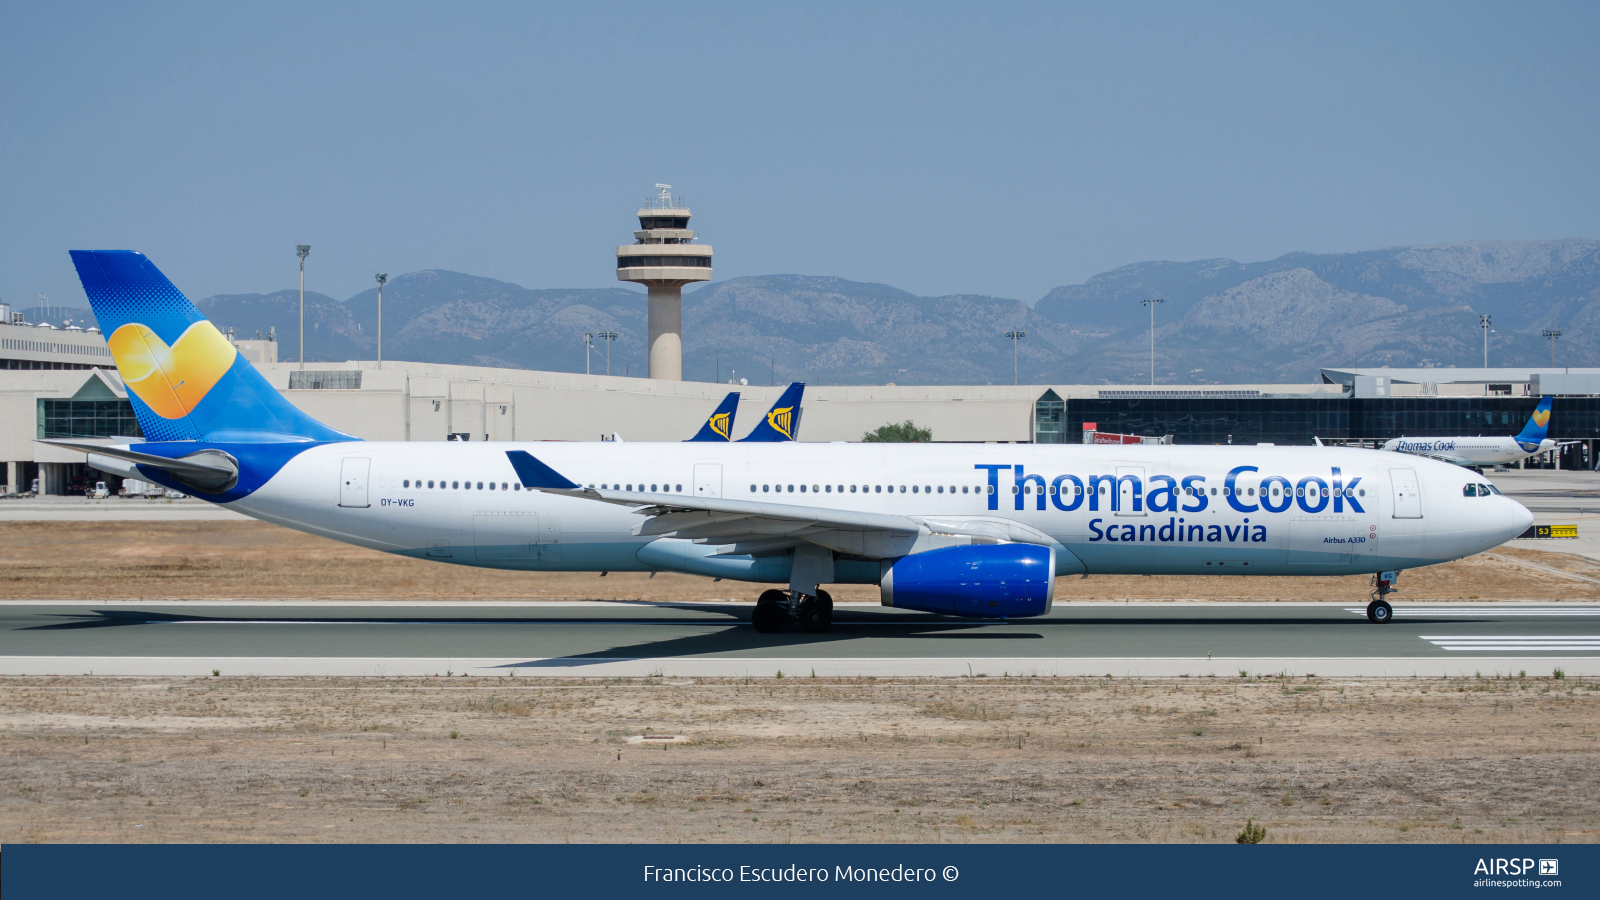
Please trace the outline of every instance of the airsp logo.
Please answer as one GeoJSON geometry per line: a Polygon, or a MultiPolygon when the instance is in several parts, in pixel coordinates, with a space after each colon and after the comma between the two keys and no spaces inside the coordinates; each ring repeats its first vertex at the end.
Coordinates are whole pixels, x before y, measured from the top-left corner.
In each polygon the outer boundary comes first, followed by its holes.
{"type": "Polygon", "coordinates": [[[730,414],[726,413],[720,413],[712,416],[709,422],[711,429],[717,434],[721,436],[725,439],[729,438],[729,426],[730,414]]]}
{"type": "MultiPolygon", "coordinates": [[[[1519,876],[1533,873],[1535,860],[1528,858],[1480,858],[1474,871],[1474,875],[1504,875],[1519,876]]],[[[1557,859],[1542,859],[1537,861],[1539,875],[1544,876],[1556,876],[1559,871],[1559,864],[1557,859]]]]}

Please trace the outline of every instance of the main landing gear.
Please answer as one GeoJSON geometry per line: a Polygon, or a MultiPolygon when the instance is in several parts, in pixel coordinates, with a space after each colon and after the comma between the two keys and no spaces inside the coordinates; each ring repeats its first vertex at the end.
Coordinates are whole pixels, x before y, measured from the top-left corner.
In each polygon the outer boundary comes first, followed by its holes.
{"type": "Polygon", "coordinates": [[[818,588],[816,596],[774,589],[764,592],[760,595],[752,617],[752,624],[758,632],[769,634],[780,633],[787,627],[794,627],[806,633],[821,633],[830,630],[833,607],[832,597],[825,591],[818,588]]]}
{"type": "Polygon", "coordinates": [[[1385,598],[1388,593],[1397,590],[1395,584],[1400,573],[1396,571],[1387,571],[1374,574],[1372,583],[1375,589],[1371,592],[1371,600],[1365,612],[1369,621],[1379,624],[1389,624],[1393,618],[1393,608],[1385,598]]]}

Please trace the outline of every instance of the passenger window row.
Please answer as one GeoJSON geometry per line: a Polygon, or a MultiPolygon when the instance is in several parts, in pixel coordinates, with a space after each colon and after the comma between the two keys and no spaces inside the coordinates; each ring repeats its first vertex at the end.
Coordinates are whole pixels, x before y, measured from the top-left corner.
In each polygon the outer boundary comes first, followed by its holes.
{"type": "MultiPolygon", "coordinates": [[[[625,491],[632,492],[636,490],[644,493],[647,489],[646,484],[641,482],[636,485],[632,483],[622,484],[600,484],[599,489],[604,490],[625,491]]],[[[647,491],[653,493],[668,492],[683,492],[682,484],[650,483],[647,491]]],[[[596,485],[590,484],[589,488],[594,489],[596,485]]]]}
{"type": "MultiPolygon", "coordinates": [[[[907,485],[848,485],[818,485],[814,484],[809,486],[809,493],[845,493],[847,489],[851,493],[899,493],[906,493],[908,489],[907,485]]],[[[796,492],[796,485],[792,484],[785,485],[751,484],[749,489],[751,493],[762,492],[796,492]]],[[[908,488],[910,493],[946,493],[946,486],[912,485],[908,488]]],[[[960,486],[960,493],[993,493],[992,489],[985,486],[960,486]]],[[[808,493],[808,485],[802,484],[797,487],[800,493],[808,493]]],[[[951,484],[948,488],[948,493],[953,494],[957,493],[957,486],[951,484]]]]}
{"type": "MultiPolygon", "coordinates": [[[[492,482],[481,482],[476,482],[475,490],[522,490],[520,483],[492,482]]],[[[451,481],[439,480],[437,484],[437,489],[464,490],[474,490],[474,482],[451,481]]],[[[435,489],[435,480],[429,480],[425,482],[421,479],[414,480],[407,479],[403,481],[403,487],[412,488],[414,483],[416,489],[435,489]]]]}

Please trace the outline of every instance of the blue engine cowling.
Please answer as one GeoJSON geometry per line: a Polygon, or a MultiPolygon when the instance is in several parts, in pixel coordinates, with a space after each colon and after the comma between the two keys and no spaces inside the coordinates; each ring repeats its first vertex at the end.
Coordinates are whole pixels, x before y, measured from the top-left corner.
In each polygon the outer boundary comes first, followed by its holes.
{"type": "Polygon", "coordinates": [[[937,613],[986,618],[1025,617],[1043,615],[1051,610],[1055,573],[1055,549],[1046,546],[1012,543],[952,547],[918,553],[883,563],[880,584],[882,605],[937,613]]]}

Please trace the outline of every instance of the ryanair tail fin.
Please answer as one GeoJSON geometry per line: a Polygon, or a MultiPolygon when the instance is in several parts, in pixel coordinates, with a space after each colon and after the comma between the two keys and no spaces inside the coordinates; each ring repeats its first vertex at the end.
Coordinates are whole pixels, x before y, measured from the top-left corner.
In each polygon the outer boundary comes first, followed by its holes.
{"type": "Polygon", "coordinates": [[[801,401],[806,384],[799,382],[791,383],[771,409],[766,413],[764,418],[742,442],[780,442],[797,440],[801,411],[801,401]]]}
{"type": "Polygon", "coordinates": [[[740,396],[740,392],[730,392],[702,426],[698,433],[687,442],[727,442],[731,440],[731,434],[740,396]]]}
{"type": "Polygon", "coordinates": [[[357,440],[312,419],[286,400],[143,254],[134,251],[71,251],[70,255],[107,342],[147,442],[192,441],[251,443],[357,440]]]}
{"type": "Polygon", "coordinates": [[[1539,445],[1547,436],[1553,400],[1552,396],[1543,396],[1536,407],[1524,428],[1514,439],[1520,444],[1528,444],[1539,445]]]}

